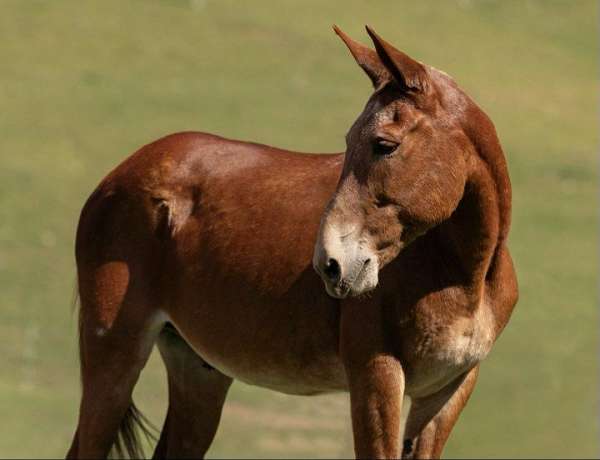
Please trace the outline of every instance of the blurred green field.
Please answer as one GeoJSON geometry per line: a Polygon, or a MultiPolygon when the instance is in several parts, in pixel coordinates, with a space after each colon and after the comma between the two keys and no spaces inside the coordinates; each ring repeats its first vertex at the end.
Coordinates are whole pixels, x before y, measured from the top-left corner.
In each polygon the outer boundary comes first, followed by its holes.
{"type": "MultiPolygon", "coordinates": [[[[366,41],[363,25],[368,23],[390,41],[416,58],[449,72],[479,102],[495,122],[509,162],[514,191],[514,214],[510,242],[519,275],[522,296],[512,321],[483,367],[479,384],[446,449],[446,457],[598,457],[598,262],[597,3],[592,1],[446,1],[442,2],[296,1],[64,1],[2,0],[0,8],[0,331],[3,358],[0,376],[0,412],[3,416],[0,457],[57,457],[65,454],[75,426],[79,395],[75,316],[70,311],[75,283],[73,241],[78,215],[83,202],[106,172],[139,146],[167,133],[194,129],[301,150],[334,151],[343,149],[343,136],[369,96],[369,84],[330,29],[335,22],[360,41],[366,41]]],[[[210,457],[347,457],[353,454],[346,395],[311,398],[290,397],[235,383],[210,457]]],[[[136,391],[136,402],[160,426],[166,406],[164,370],[154,355],[136,391]]]]}

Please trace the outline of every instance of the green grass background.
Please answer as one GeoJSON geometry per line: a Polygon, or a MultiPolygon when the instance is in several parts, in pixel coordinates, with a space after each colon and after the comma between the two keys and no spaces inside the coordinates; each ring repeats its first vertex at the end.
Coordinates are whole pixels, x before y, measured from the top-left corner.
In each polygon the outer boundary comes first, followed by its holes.
{"type": "MultiPolygon", "coordinates": [[[[85,199],[107,171],[141,145],[170,132],[193,129],[300,150],[331,151],[343,149],[343,136],[369,96],[369,83],[330,29],[335,22],[360,41],[367,41],[363,26],[366,22],[402,50],[451,74],[494,119],[509,162],[514,191],[514,214],[510,242],[520,279],[521,298],[512,320],[483,367],[478,387],[446,447],[447,457],[591,457],[600,455],[598,442],[597,183],[597,3],[592,1],[281,1],[68,1],[0,0],[0,328],[2,363],[0,374],[0,457],[55,457],[64,455],[75,427],[79,393],[75,319],[70,310],[75,282],[73,243],[78,214],[85,199]]],[[[353,455],[347,396],[289,397],[236,383],[233,388],[210,457],[332,457],[353,455]]],[[[154,355],[135,393],[139,406],[160,426],[166,405],[164,370],[154,355]]]]}

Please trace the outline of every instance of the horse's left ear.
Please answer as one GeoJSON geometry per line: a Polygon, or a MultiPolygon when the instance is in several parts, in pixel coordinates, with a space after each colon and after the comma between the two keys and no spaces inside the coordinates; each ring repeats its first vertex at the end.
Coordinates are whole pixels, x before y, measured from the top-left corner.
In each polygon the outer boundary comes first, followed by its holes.
{"type": "Polygon", "coordinates": [[[419,92],[424,92],[428,84],[428,75],[423,65],[397,49],[374,32],[372,28],[367,25],[366,29],[374,44],[377,52],[382,62],[398,83],[407,89],[419,92]]]}

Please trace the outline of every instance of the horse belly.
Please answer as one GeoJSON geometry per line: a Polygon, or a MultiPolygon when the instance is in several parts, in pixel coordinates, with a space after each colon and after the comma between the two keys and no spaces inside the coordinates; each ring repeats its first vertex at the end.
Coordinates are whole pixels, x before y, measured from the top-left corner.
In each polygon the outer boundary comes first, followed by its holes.
{"type": "Polygon", "coordinates": [[[345,372],[338,354],[338,329],[337,314],[329,301],[293,302],[289,299],[269,300],[233,299],[231,295],[232,289],[221,288],[221,295],[203,295],[203,302],[174,310],[172,316],[173,323],[193,349],[208,363],[226,375],[249,384],[263,387],[290,394],[311,394],[346,390],[345,372]]]}
{"type": "Polygon", "coordinates": [[[167,250],[164,272],[165,310],[174,325],[189,344],[207,363],[229,376],[248,383],[291,393],[305,394],[343,389],[345,385],[344,369],[338,357],[339,303],[328,296],[311,264],[315,236],[318,230],[320,216],[330,190],[323,190],[318,171],[314,174],[318,180],[314,185],[307,183],[308,171],[288,167],[285,181],[275,181],[278,170],[266,177],[264,171],[241,177],[216,177],[213,170],[203,181],[203,186],[196,192],[189,216],[177,231],[167,250]],[[232,185],[243,181],[243,194],[232,185]]]}
{"type": "Polygon", "coordinates": [[[209,342],[195,333],[188,333],[185,337],[188,342],[204,360],[224,374],[248,384],[262,387],[289,394],[306,395],[346,390],[346,384],[344,370],[339,358],[333,353],[316,353],[310,345],[299,349],[300,353],[294,354],[283,352],[275,343],[284,341],[279,338],[273,338],[273,343],[250,338],[245,334],[239,334],[235,344],[229,344],[222,348],[216,346],[216,341],[209,342]]]}
{"type": "Polygon", "coordinates": [[[250,369],[248,367],[227,359],[223,359],[223,366],[227,367],[232,377],[245,383],[266,388],[283,393],[295,395],[312,395],[335,392],[347,391],[347,384],[343,366],[338,357],[333,355],[325,356],[308,356],[313,362],[307,363],[302,360],[283,360],[279,362],[273,362],[267,367],[261,367],[257,366],[250,369]]]}

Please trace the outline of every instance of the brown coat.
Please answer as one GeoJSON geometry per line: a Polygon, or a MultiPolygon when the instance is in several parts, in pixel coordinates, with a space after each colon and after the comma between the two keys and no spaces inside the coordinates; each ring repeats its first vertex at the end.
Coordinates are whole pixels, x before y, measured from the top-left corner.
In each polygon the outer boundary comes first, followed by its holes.
{"type": "Polygon", "coordinates": [[[233,378],[287,393],[306,395],[330,391],[350,391],[356,453],[360,457],[438,456],[474,385],[478,366],[507,322],[517,299],[516,279],[506,242],[510,221],[510,185],[504,157],[491,120],[445,74],[410,59],[369,30],[377,51],[362,46],[336,29],[377,89],[348,134],[346,154],[309,155],[192,132],[171,135],[143,147],[110,173],[92,194],[81,213],[76,246],[81,302],[81,344],[83,395],[78,428],[69,455],[73,457],[105,457],[120,430],[125,447],[136,454],[130,423],[138,417],[131,405],[131,391],[154,343],[158,344],[169,374],[169,412],[155,456],[203,456],[214,436],[227,390],[233,378]],[[412,399],[403,446],[398,435],[403,394],[412,399]]]}

